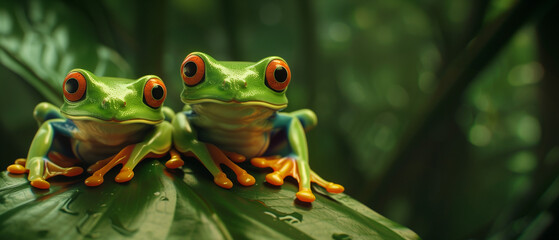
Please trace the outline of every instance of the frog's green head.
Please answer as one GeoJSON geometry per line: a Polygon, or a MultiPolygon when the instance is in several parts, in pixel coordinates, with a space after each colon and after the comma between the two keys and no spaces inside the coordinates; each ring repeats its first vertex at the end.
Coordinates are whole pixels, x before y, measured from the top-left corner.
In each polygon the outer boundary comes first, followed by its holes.
{"type": "Polygon", "coordinates": [[[276,57],[268,57],[263,59],[258,62],[223,62],[217,61],[210,56],[200,52],[195,52],[188,55],[183,62],[181,68],[181,75],[184,82],[184,89],[181,95],[181,99],[184,103],[191,104],[211,102],[216,103],[236,103],[259,106],[277,110],[284,109],[287,105],[287,99],[285,93],[291,78],[291,73],[287,64],[282,58],[276,57]]]}
{"type": "Polygon", "coordinates": [[[67,118],[75,120],[97,120],[121,123],[138,123],[155,124],[163,121],[164,116],[161,110],[161,106],[166,96],[166,88],[163,82],[159,77],[152,75],[144,76],[136,80],[119,78],[103,77],[96,76],[90,72],[82,69],[74,69],[69,72],[65,79],[63,84],[64,102],[60,109],[61,113],[67,118]]]}

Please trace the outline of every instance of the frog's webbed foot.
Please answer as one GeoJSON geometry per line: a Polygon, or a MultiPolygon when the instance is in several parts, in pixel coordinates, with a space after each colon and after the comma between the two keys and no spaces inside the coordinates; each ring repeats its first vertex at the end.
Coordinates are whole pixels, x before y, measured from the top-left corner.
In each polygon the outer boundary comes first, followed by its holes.
{"type": "Polygon", "coordinates": [[[273,185],[280,186],[284,184],[284,179],[288,176],[295,178],[299,184],[299,190],[296,194],[296,198],[304,202],[313,202],[316,198],[312,192],[301,180],[298,171],[297,172],[296,160],[292,158],[276,156],[270,157],[260,157],[252,158],[251,161],[252,164],[257,167],[262,168],[271,167],[274,171],[266,175],[266,181],[273,185]]]}
{"type": "Polygon", "coordinates": [[[239,154],[222,150],[215,146],[211,144],[205,144],[215,165],[217,166],[218,170],[216,173],[212,173],[214,176],[214,183],[223,188],[230,189],[233,185],[221,168],[221,164],[226,166],[233,170],[237,177],[237,181],[244,186],[252,186],[255,182],[255,178],[237,165],[232,161],[239,162],[243,162],[246,158],[239,154]]]}
{"type": "MultiPolygon", "coordinates": [[[[97,186],[103,183],[104,179],[103,178],[106,173],[119,164],[124,164],[128,161],[135,146],[135,143],[124,148],[116,155],[103,160],[101,160],[93,164],[88,168],[88,172],[93,172],[92,175],[85,180],[85,184],[88,186],[97,186]]],[[[131,169],[127,167],[123,167],[119,173],[115,178],[115,181],[120,182],[125,182],[129,181],[134,177],[134,173],[131,169]]]]}
{"type": "MultiPolygon", "coordinates": [[[[273,157],[260,157],[252,158],[251,163],[255,166],[261,168],[271,167],[274,171],[266,175],[266,181],[273,185],[280,186],[284,184],[284,180],[287,176],[291,176],[297,180],[299,186],[299,190],[296,194],[297,199],[304,202],[313,202],[316,198],[310,188],[310,183],[301,180],[299,173],[296,159],[289,157],[271,156],[273,157]]],[[[340,193],[344,191],[344,189],[341,185],[326,181],[312,171],[310,171],[310,181],[314,182],[323,187],[329,192],[334,193],[340,193]]]]}
{"type": "MultiPolygon", "coordinates": [[[[46,179],[56,176],[61,175],[71,177],[79,175],[83,172],[83,168],[75,166],[63,167],[53,162],[61,163],[59,164],[65,166],[78,161],[75,159],[69,158],[57,153],[49,153],[48,158],[49,156],[50,161],[47,159],[41,159],[41,162],[37,162],[37,164],[44,164],[44,169],[43,174],[35,173],[35,171],[30,173],[32,179],[29,179],[32,186],[41,189],[46,189],[50,188],[50,183],[46,179]]],[[[24,158],[20,158],[15,161],[13,165],[8,166],[7,171],[13,174],[23,174],[31,171],[24,166],[27,164],[27,160],[24,158]]]]}

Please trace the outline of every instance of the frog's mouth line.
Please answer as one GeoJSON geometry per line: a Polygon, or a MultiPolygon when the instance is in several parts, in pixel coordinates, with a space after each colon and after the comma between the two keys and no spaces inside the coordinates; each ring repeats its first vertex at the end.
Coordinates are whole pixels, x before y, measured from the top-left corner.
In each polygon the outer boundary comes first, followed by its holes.
{"type": "Polygon", "coordinates": [[[106,123],[125,124],[140,123],[146,124],[153,125],[160,123],[165,120],[156,120],[138,119],[118,120],[113,117],[112,119],[108,120],[106,120],[90,116],[75,116],[66,114],[62,112],[61,113],[62,115],[67,118],[73,120],[85,120],[101,122],[106,123]]]}
{"type": "Polygon", "coordinates": [[[198,99],[194,100],[186,100],[185,104],[193,104],[208,103],[229,104],[236,104],[248,106],[256,106],[265,107],[274,110],[279,110],[283,109],[287,107],[287,104],[274,104],[266,102],[260,101],[247,101],[243,102],[235,100],[224,101],[220,100],[212,99],[198,99]]]}

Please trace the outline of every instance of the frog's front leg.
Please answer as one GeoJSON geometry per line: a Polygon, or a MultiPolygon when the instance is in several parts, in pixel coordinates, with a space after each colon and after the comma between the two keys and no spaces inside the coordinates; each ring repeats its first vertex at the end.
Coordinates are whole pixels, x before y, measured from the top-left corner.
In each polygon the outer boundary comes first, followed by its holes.
{"type": "Polygon", "coordinates": [[[33,112],[33,116],[39,125],[40,126],[46,121],[52,119],[64,119],[64,118],[61,114],[59,108],[52,104],[47,102],[41,102],[35,107],[33,112]]]}
{"type": "Polygon", "coordinates": [[[305,202],[312,202],[316,199],[310,187],[312,181],[323,187],[329,192],[334,193],[340,193],[345,190],[341,185],[326,181],[311,170],[309,165],[307,143],[305,133],[305,129],[310,129],[312,124],[316,124],[316,117],[312,111],[307,110],[290,113],[278,113],[274,121],[274,127],[286,131],[287,135],[288,147],[286,151],[291,152],[284,157],[279,156],[265,157],[257,157],[252,159],[251,162],[254,166],[262,168],[271,167],[274,171],[266,176],[266,181],[271,184],[276,185],[282,185],[285,177],[290,176],[294,177],[299,182],[299,190],[296,195],[299,200],[305,202]],[[303,124],[307,125],[304,128],[303,124]]]}
{"type": "Polygon", "coordinates": [[[168,122],[163,122],[154,126],[154,130],[147,136],[145,140],[139,143],[129,145],[124,148],[118,153],[116,155],[100,161],[92,165],[88,170],[94,173],[84,181],[87,186],[97,186],[103,183],[104,179],[103,178],[106,173],[117,165],[122,164],[123,166],[119,173],[115,178],[115,181],[120,183],[129,181],[133,178],[134,174],[133,170],[140,161],[146,158],[163,156],[170,150],[172,143],[172,125],[168,122]]]}
{"type": "MultiPolygon", "coordinates": [[[[233,170],[237,177],[238,182],[242,185],[247,186],[252,186],[255,182],[255,178],[233,162],[243,162],[246,158],[239,154],[222,150],[211,144],[204,143],[197,140],[197,136],[187,119],[185,113],[178,113],[173,122],[173,141],[176,149],[180,152],[198,158],[198,159],[214,177],[214,183],[221,187],[229,189],[234,185],[227,177],[221,168],[222,164],[233,170]]],[[[172,159],[165,164],[169,168],[176,168],[181,166],[185,163],[180,159],[172,159]]]]}
{"type": "Polygon", "coordinates": [[[76,176],[83,172],[83,168],[74,166],[79,160],[71,158],[56,152],[51,151],[54,138],[57,135],[70,136],[70,130],[73,126],[69,125],[65,119],[53,119],[43,123],[37,132],[31,144],[27,159],[17,159],[14,164],[8,166],[8,172],[15,174],[29,173],[28,178],[32,186],[42,189],[47,189],[51,186],[46,179],[59,175],[70,176],[76,176]]]}

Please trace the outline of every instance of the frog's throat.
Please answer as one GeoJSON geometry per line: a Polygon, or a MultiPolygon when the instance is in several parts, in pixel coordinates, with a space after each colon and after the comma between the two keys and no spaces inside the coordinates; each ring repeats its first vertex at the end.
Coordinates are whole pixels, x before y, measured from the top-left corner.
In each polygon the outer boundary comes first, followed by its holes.
{"type": "Polygon", "coordinates": [[[265,107],[274,110],[281,110],[287,107],[287,104],[274,104],[266,102],[260,101],[243,101],[243,102],[235,100],[224,101],[215,99],[198,99],[190,100],[190,99],[185,101],[186,104],[193,104],[206,103],[211,102],[209,103],[228,104],[237,104],[249,106],[256,106],[265,107]]]}
{"type": "Polygon", "coordinates": [[[60,113],[66,118],[73,120],[87,120],[100,122],[109,123],[127,124],[136,123],[142,123],[144,124],[155,125],[162,122],[164,120],[158,120],[138,119],[118,120],[114,118],[109,120],[100,119],[95,117],[89,116],[83,116],[69,115],[62,112],[60,113]]]}

